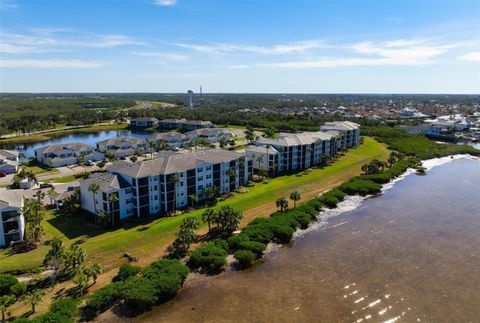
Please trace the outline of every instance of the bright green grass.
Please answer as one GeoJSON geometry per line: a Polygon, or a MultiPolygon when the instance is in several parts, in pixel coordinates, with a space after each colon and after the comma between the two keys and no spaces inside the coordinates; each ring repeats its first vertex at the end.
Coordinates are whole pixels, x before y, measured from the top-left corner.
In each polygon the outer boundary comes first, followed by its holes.
{"type": "Polygon", "coordinates": [[[47,168],[39,166],[25,166],[24,169],[26,172],[31,171],[37,175],[41,175],[54,174],[59,172],[59,170],[55,168],[47,168]]]}
{"type": "Polygon", "coordinates": [[[68,183],[77,180],[77,178],[73,175],[67,175],[67,176],[52,178],[44,180],[42,180],[42,182],[49,183],[68,183]]]}
{"type": "MultiPolygon", "coordinates": [[[[88,255],[104,265],[106,270],[113,267],[122,252],[126,251],[141,258],[154,250],[162,249],[174,239],[174,235],[184,217],[191,216],[199,218],[204,210],[198,210],[175,217],[157,218],[145,219],[143,223],[132,223],[126,222],[122,228],[108,231],[93,228],[82,218],[70,218],[60,217],[54,219],[53,215],[49,213],[49,220],[45,221],[45,228],[47,232],[47,239],[56,236],[61,237],[68,244],[78,240],[82,240],[81,246],[86,249],[88,255]]],[[[281,196],[288,197],[290,192],[297,190],[301,193],[306,193],[320,187],[328,188],[340,181],[345,181],[359,173],[361,165],[373,159],[387,159],[389,152],[385,146],[370,138],[366,137],[363,145],[356,149],[351,150],[332,165],[321,169],[316,169],[296,175],[283,176],[269,180],[267,184],[260,183],[248,188],[249,192],[245,194],[235,194],[235,197],[218,203],[217,208],[223,205],[230,205],[244,211],[275,203],[276,199],[281,196]]],[[[48,248],[44,246],[27,254],[8,255],[8,250],[0,250],[0,272],[18,269],[25,269],[39,266],[48,248]]],[[[263,216],[269,214],[268,210],[260,210],[255,210],[254,216],[263,216]]]]}

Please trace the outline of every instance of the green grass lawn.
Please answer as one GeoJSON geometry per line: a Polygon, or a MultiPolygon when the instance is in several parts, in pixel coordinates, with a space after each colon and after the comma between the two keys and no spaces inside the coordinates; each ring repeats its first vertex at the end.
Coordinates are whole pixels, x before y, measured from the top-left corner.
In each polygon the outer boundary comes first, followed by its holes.
{"type": "Polygon", "coordinates": [[[77,178],[73,175],[67,175],[67,176],[52,178],[44,180],[42,180],[42,182],[49,183],[68,183],[77,180],[77,178]]]}
{"type": "Polygon", "coordinates": [[[25,166],[24,169],[26,172],[31,171],[35,173],[37,175],[41,175],[54,174],[59,172],[59,170],[55,168],[49,168],[40,166],[36,165],[38,166],[25,166]]]}
{"type": "MultiPolygon", "coordinates": [[[[97,229],[90,225],[82,218],[55,217],[53,213],[49,213],[45,223],[47,239],[57,236],[61,237],[68,244],[79,240],[81,245],[94,260],[104,265],[106,270],[115,267],[121,252],[126,251],[141,258],[161,251],[174,239],[174,235],[183,219],[187,216],[200,217],[204,210],[198,210],[173,217],[160,218],[150,217],[142,220],[142,222],[126,221],[122,227],[108,231],[97,229]]],[[[388,156],[389,152],[385,145],[379,143],[373,139],[366,137],[364,144],[360,147],[349,151],[334,164],[322,169],[314,169],[309,172],[280,177],[269,180],[267,184],[260,183],[248,188],[249,193],[241,194],[235,194],[235,197],[218,203],[217,208],[223,205],[230,205],[243,211],[249,218],[268,215],[277,198],[283,196],[288,197],[290,192],[297,190],[305,197],[304,201],[326,189],[333,187],[360,173],[361,165],[375,158],[385,160],[388,156]]],[[[36,267],[40,265],[48,247],[42,245],[40,248],[25,254],[10,255],[7,249],[0,250],[0,272],[36,267]]]]}

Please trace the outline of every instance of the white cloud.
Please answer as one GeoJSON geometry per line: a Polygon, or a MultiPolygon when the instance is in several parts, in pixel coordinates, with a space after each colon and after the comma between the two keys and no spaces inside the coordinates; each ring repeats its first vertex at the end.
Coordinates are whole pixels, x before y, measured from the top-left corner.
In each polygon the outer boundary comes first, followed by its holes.
{"type": "Polygon", "coordinates": [[[174,44],[180,47],[189,49],[208,54],[217,54],[235,52],[247,52],[256,54],[271,55],[279,55],[305,52],[305,51],[326,46],[322,41],[316,40],[311,40],[309,41],[303,41],[284,44],[280,44],[268,47],[264,46],[238,44],[216,43],[204,45],[180,43],[174,44]]]}
{"type": "Polygon", "coordinates": [[[234,64],[230,65],[225,66],[230,69],[245,69],[250,67],[250,65],[244,64],[234,64]]]}
{"type": "Polygon", "coordinates": [[[176,4],[177,2],[177,0],[154,0],[153,3],[160,6],[172,6],[176,4]]]}
{"type": "Polygon", "coordinates": [[[471,52],[464,54],[458,57],[459,61],[460,60],[471,62],[480,62],[480,52],[471,52]]]}
{"type": "Polygon", "coordinates": [[[174,53],[170,53],[150,52],[130,52],[130,54],[140,56],[146,57],[159,58],[163,60],[172,61],[187,61],[189,58],[189,56],[181,54],[174,53]]]}
{"type": "Polygon", "coordinates": [[[0,68],[78,68],[82,69],[87,68],[96,68],[106,65],[101,62],[90,61],[72,60],[43,60],[33,59],[15,60],[17,59],[7,60],[9,59],[3,60],[3,58],[0,62],[0,68]]]}
{"type": "Polygon", "coordinates": [[[35,52],[35,48],[30,46],[23,46],[15,45],[7,43],[0,43],[0,53],[17,54],[30,53],[35,52]]]}
{"type": "Polygon", "coordinates": [[[8,0],[0,0],[0,10],[6,10],[15,9],[19,7],[18,5],[8,0]]]}

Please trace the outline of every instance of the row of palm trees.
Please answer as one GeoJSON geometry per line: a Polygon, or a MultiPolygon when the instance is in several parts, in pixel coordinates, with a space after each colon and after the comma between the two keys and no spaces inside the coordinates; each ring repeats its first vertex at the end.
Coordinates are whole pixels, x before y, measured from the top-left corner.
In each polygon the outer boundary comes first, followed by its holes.
{"type": "MultiPolygon", "coordinates": [[[[276,205],[278,209],[282,212],[286,211],[288,208],[289,204],[288,199],[284,197],[281,197],[276,200],[276,205]]],[[[296,203],[301,199],[301,195],[298,191],[294,191],[290,193],[289,199],[293,201],[294,205],[294,208],[296,208],[296,203]]]]}

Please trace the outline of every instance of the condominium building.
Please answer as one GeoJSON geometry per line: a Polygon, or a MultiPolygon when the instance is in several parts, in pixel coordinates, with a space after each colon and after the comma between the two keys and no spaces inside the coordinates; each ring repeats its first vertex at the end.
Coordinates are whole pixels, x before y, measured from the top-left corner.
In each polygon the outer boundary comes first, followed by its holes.
{"type": "Polygon", "coordinates": [[[339,121],[335,122],[327,122],[322,126],[320,128],[321,131],[326,132],[333,131],[337,131],[341,134],[340,143],[340,147],[344,149],[348,148],[352,148],[358,146],[360,142],[360,125],[349,121],[339,121]]]}
{"type": "Polygon", "coordinates": [[[0,173],[12,174],[17,172],[19,164],[18,152],[9,150],[0,149],[0,173]]]}
{"type": "Polygon", "coordinates": [[[153,134],[147,138],[148,143],[149,142],[153,142],[151,141],[158,143],[163,142],[167,144],[169,149],[174,149],[183,147],[188,143],[190,139],[187,135],[176,132],[164,132],[162,133],[157,133],[153,134]]]}
{"type": "Polygon", "coordinates": [[[206,198],[205,190],[209,187],[216,187],[222,194],[230,192],[249,181],[249,170],[252,166],[251,162],[246,161],[245,156],[236,152],[219,149],[207,149],[187,153],[167,154],[157,159],[134,163],[119,160],[108,167],[108,173],[81,181],[81,195],[82,207],[92,213],[97,213],[101,210],[114,215],[115,221],[131,216],[141,216],[166,212],[185,207],[192,204],[192,195],[199,201],[206,198]],[[94,194],[88,189],[93,182],[99,184],[99,190],[94,194]],[[119,202],[111,202],[110,195],[116,195],[119,202]]]}
{"type": "Polygon", "coordinates": [[[184,134],[191,140],[195,140],[202,139],[208,143],[212,143],[219,142],[223,138],[228,141],[235,135],[229,130],[222,128],[200,128],[202,129],[193,130],[184,134]]]}
{"type": "Polygon", "coordinates": [[[11,190],[0,189],[0,247],[4,246],[8,246],[13,242],[23,240],[25,228],[25,222],[21,211],[23,207],[23,192],[18,193],[11,190]]]}
{"type": "Polygon", "coordinates": [[[158,125],[159,121],[158,119],[154,118],[136,118],[130,120],[130,126],[135,128],[150,128],[155,126],[158,125]]]}
{"type": "Polygon", "coordinates": [[[94,161],[104,160],[104,154],[95,151],[94,147],[80,143],[66,143],[64,144],[57,144],[43,147],[35,150],[35,156],[38,162],[53,167],[58,167],[76,164],[82,160],[87,161],[89,160],[94,161]]]}
{"type": "Polygon", "coordinates": [[[252,160],[253,168],[258,170],[265,169],[271,174],[283,173],[306,169],[313,166],[323,164],[325,157],[329,158],[335,156],[337,149],[337,136],[333,134],[321,132],[305,132],[301,133],[280,133],[276,139],[260,138],[254,142],[257,147],[248,147],[246,150],[246,155],[248,159],[252,160]]]}
{"type": "Polygon", "coordinates": [[[146,145],[146,141],[143,139],[132,137],[121,137],[117,138],[114,138],[101,141],[97,143],[97,149],[102,152],[108,154],[115,156],[115,157],[120,158],[134,155],[145,151],[146,145]]]}
{"type": "Polygon", "coordinates": [[[189,131],[204,128],[209,128],[214,127],[213,123],[210,121],[195,120],[177,119],[165,119],[159,121],[159,126],[164,129],[177,129],[185,131],[189,131]]]}

